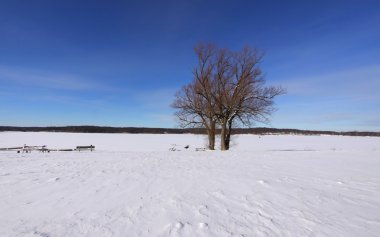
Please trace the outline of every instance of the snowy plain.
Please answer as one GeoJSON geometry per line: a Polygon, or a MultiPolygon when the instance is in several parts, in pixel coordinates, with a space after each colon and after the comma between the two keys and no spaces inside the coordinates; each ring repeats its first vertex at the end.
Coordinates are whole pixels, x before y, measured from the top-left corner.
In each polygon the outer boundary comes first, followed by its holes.
{"type": "Polygon", "coordinates": [[[124,236],[138,237],[147,236],[304,236],[380,236],[380,137],[368,137],[270,135],[264,136],[246,135],[234,136],[231,151],[195,151],[195,148],[205,147],[205,137],[200,135],[100,134],[1,132],[0,137],[0,148],[26,145],[45,145],[49,148],[74,148],[78,145],[95,145],[95,152],[61,152],[18,154],[13,151],[0,151],[0,236],[31,236],[36,237],[87,236],[91,237],[124,236]],[[175,144],[178,151],[168,151],[175,144]],[[183,149],[188,144],[190,149],[183,149]]]}

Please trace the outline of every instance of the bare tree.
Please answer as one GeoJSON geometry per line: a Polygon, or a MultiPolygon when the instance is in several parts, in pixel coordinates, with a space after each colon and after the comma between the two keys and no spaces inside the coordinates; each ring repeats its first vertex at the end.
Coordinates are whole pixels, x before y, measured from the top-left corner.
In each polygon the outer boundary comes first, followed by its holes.
{"type": "Polygon", "coordinates": [[[229,72],[223,81],[223,83],[220,87],[222,91],[219,95],[217,103],[222,110],[218,116],[218,121],[221,127],[221,150],[228,150],[229,148],[232,129],[234,124],[250,127],[254,121],[265,122],[269,121],[269,117],[274,110],[273,106],[275,97],[284,93],[284,89],[280,87],[270,86],[265,86],[265,79],[260,68],[260,64],[263,57],[255,48],[244,47],[242,51],[238,52],[231,52],[229,72]]]}
{"type": "Polygon", "coordinates": [[[203,127],[207,130],[209,141],[209,149],[213,150],[215,146],[215,136],[216,126],[220,126],[221,134],[221,150],[228,150],[230,145],[230,140],[232,132],[234,126],[245,126],[250,127],[254,121],[266,122],[269,121],[269,117],[274,110],[273,106],[275,97],[284,93],[284,89],[280,87],[269,86],[265,86],[265,79],[259,66],[263,56],[254,48],[244,47],[242,51],[235,52],[225,49],[218,49],[212,45],[199,44],[195,49],[198,61],[198,65],[194,68],[192,82],[182,88],[176,94],[172,107],[177,109],[176,115],[179,120],[182,127],[203,127]]]}
{"type": "Polygon", "coordinates": [[[189,84],[183,87],[176,93],[174,102],[172,104],[173,108],[177,109],[176,116],[179,120],[182,127],[203,127],[207,129],[209,143],[207,147],[211,150],[215,150],[215,142],[216,118],[214,109],[215,105],[215,101],[213,99],[213,85],[212,78],[214,67],[213,57],[215,52],[215,46],[200,44],[194,49],[198,59],[198,64],[193,73],[193,81],[189,84]]]}

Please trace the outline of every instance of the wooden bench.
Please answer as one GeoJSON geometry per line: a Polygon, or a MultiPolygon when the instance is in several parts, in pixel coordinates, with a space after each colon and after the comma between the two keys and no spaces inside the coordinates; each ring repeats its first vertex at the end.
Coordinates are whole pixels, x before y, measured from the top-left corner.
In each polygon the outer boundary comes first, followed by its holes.
{"type": "Polygon", "coordinates": [[[93,151],[95,148],[95,146],[91,145],[89,146],[77,146],[76,149],[78,151],[84,150],[88,150],[93,151]]]}

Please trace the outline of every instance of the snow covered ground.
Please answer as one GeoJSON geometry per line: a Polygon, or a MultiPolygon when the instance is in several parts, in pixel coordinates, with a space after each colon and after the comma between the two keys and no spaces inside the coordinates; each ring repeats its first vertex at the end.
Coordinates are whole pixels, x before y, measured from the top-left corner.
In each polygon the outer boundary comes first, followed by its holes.
{"type": "Polygon", "coordinates": [[[5,132],[0,134],[0,147],[7,147],[27,145],[46,145],[50,148],[74,148],[78,145],[96,145],[96,152],[62,152],[19,154],[7,151],[0,151],[0,236],[70,237],[81,236],[101,237],[114,236],[215,236],[219,237],[230,236],[380,236],[380,138],[327,136],[264,136],[242,135],[234,138],[232,149],[228,152],[214,151],[195,152],[195,147],[205,147],[205,137],[193,135],[74,134],[70,133],[27,133],[5,132]],[[175,143],[180,151],[168,151],[175,143]],[[186,145],[191,145],[187,151],[182,147],[186,145]]]}

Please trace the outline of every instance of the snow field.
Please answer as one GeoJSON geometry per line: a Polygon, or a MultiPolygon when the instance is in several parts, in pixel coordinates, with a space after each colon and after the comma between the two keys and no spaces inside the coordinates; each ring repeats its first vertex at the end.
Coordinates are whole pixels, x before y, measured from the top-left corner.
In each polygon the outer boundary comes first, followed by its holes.
{"type": "Polygon", "coordinates": [[[236,137],[231,151],[223,152],[217,151],[195,152],[194,147],[205,147],[204,136],[185,135],[77,134],[63,133],[0,133],[0,147],[27,145],[46,145],[50,148],[73,148],[77,145],[96,145],[96,152],[62,152],[19,154],[12,152],[0,152],[0,236],[31,236],[44,237],[67,236],[230,236],[377,236],[380,231],[380,139],[364,137],[310,136],[262,136],[244,135],[236,137]],[[168,151],[172,144],[190,145],[190,149],[173,152],[168,151]]]}

